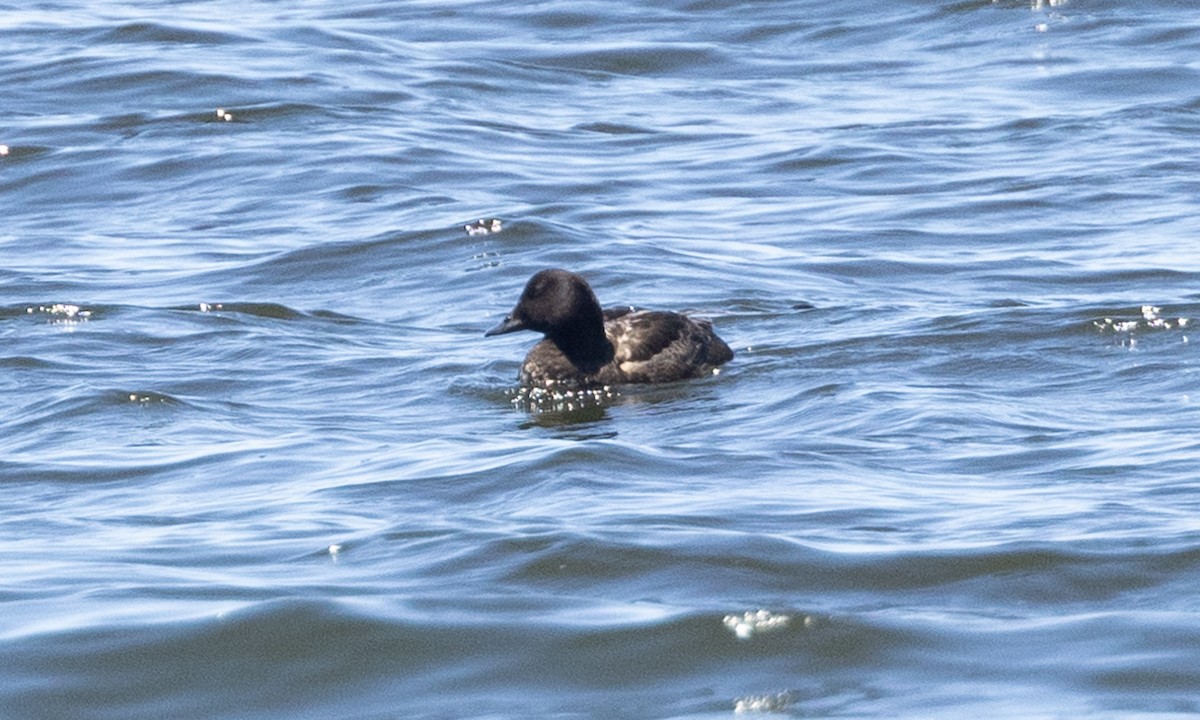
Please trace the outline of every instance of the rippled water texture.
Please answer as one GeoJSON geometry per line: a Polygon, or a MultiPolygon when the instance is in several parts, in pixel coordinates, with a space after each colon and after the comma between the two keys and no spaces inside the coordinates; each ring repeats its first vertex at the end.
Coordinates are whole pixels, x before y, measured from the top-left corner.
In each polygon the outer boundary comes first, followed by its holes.
{"type": "Polygon", "coordinates": [[[1191,3],[1114,1],[518,3],[494,2],[63,2],[0,3],[0,686],[3,718],[723,718],[732,716],[902,718],[1177,718],[1200,716],[1200,416],[1197,391],[1200,308],[1196,142],[1200,112],[1200,22],[1191,3]],[[708,315],[737,356],[718,376],[534,404],[514,386],[532,335],[481,336],[509,310],[532,272],[555,265],[584,273],[603,301],[708,315]]]}

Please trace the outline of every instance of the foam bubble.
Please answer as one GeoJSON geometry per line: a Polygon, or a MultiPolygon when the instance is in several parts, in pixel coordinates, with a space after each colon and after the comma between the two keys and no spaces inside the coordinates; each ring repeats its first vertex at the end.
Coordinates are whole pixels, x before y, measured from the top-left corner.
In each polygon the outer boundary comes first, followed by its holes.
{"type": "Polygon", "coordinates": [[[740,615],[734,614],[726,615],[723,619],[723,623],[739,640],[747,640],[757,634],[777,631],[788,627],[792,621],[792,616],[785,614],[776,614],[764,609],[753,612],[745,612],[740,615]]]}

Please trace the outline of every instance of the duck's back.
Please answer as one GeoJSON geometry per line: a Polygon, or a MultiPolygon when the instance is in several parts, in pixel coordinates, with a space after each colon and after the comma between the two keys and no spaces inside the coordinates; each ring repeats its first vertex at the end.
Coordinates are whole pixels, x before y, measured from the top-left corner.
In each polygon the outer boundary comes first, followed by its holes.
{"type": "Polygon", "coordinates": [[[648,311],[625,307],[604,310],[604,331],[614,350],[613,360],[592,373],[583,373],[564,356],[552,340],[547,339],[540,342],[530,351],[522,368],[522,383],[530,385],[552,385],[562,383],[585,385],[614,385],[628,383],[647,383],[670,382],[699,376],[732,359],[733,353],[726,343],[714,334],[710,322],[667,311],[648,311]]]}
{"type": "Polygon", "coordinates": [[[606,333],[613,345],[615,354],[613,363],[625,378],[624,382],[650,383],[671,381],[695,377],[732,358],[732,350],[714,334],[709,321],[693,319],[678,313],[662,311],[635,311],[620,316],[605,324],[606,333]]]}

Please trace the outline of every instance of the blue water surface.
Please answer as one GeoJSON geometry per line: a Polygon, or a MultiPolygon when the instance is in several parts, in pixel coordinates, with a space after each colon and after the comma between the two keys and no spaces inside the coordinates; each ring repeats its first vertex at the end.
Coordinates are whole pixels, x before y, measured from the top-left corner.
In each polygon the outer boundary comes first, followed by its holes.
{"type": "Polygon", "coordinates": [[[1200,251],[1200,20],[1189,2],[1100,0],[539,2],[232,2],[221,0],[0,2],[0,714],[6,718],[232,719],[853,717],[858,718],[1179,718],[1200,716],[1200,251]],[[532,334],[482,337],[512,306],[528,276],[546,266],[585,274],[602,301],[707,315],[737,355],[717,376],[532,403],[515,386],[532,334]]]}

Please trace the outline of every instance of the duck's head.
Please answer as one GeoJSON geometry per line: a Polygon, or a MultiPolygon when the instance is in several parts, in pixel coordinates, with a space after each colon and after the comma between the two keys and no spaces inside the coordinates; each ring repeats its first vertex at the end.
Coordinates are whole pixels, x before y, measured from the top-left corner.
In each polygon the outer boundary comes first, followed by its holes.
{"type": "Polygon", "coordinates": [[[603,315],[599,304],[590,286],[580,275],[561,269],[547,269],[538,272],[528,281],[516,306],[500,323],[486,332],[484,336],[493,336],[523,330],[530,330],[554,336],[583,329],[591,330],[597,327],[603,328],[603,315]]]}

